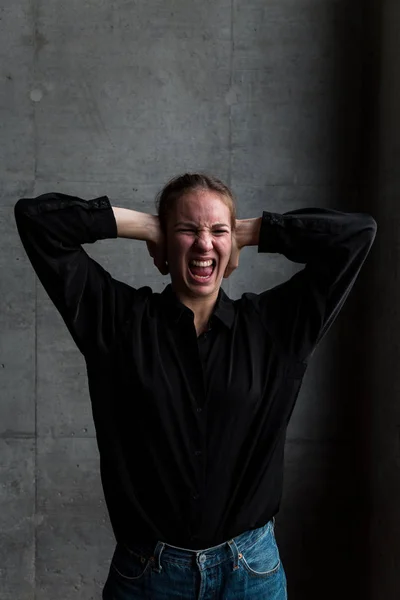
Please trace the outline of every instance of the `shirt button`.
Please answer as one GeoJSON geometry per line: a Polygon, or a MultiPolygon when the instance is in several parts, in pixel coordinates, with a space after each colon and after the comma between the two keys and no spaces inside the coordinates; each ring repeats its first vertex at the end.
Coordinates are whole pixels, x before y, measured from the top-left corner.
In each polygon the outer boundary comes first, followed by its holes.
{"type": "Polygon", "coordinates": [[[202,455],[202,451],[200,450],[196,450],[195,453],[196,456],[200,456],[202,455]]]}
{"type": "Polygon", "coordinates": [[[201,407],[197,407],[196,411],[197,409],[197,413],[201,413],[202,412],[202,408],[201,407]]]}
{"type": "Polygon", "coordinates": [[[194,500],[198,500],[199,498],[199,494],[193,494],[193,498],[194,500]]]}

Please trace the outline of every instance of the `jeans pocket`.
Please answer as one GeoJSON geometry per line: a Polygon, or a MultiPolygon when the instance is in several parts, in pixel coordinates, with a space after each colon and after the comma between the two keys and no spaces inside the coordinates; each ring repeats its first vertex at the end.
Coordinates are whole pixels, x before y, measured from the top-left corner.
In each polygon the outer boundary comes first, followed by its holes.
{"type": "Polygon", "coordinates": [[[245,569],[251,576],[265,578],[270,577],[278,572],[281,564],[279,552],[274,533],[273,521],[270,521],[265,531],[257,541],[252,546],[241,551],[242,564],[245,569]]]}
{"type": "Polygon", "coordinates": [[[150,572],[151,564],[151,559],[140,555],[119,544],[117,544],[111,563],[111,569],[122,578],[127,581],[136,581],[142,578],[148,572],[150,572]]]}

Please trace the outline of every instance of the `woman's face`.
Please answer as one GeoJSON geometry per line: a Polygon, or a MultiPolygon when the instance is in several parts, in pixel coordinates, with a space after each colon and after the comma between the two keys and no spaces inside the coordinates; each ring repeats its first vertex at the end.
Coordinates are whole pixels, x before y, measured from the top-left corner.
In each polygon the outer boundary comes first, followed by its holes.
{"type": "Polygon", "coordinates": [[[230,257],[232,244],[231,217],[229,208],[221,199],[219,194],[208,190],[197,189],[189,192],[176,201],[175,205],[168,218],[167,229],[167,256],[173,289],[177,293],[184,296],[197,297],[208,297],[212,295],[217,295],[230,257]]]}

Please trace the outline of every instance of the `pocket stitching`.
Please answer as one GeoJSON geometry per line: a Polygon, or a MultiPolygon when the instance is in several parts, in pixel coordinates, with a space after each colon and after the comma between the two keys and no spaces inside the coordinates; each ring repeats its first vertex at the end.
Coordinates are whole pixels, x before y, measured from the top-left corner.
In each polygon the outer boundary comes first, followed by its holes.
{"type": "Polygon", "coordinates": [[[275,574],[278,570],[281,564],[280,558],[278,561],[277,565],[272,569],[268,571],[262,572],[258,572],[253,570],[249,565],[246,560],[244,556],[243,555],[242,560],[243,564],[245,568],[249,573],[251,575],[257,577],[262,577],[267,578],[275,574]]]}

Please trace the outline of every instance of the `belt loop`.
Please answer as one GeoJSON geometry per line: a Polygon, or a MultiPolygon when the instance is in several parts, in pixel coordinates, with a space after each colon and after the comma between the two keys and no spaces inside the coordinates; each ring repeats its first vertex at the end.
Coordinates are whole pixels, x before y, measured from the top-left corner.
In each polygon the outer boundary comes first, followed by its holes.
{"type": "Polygon", "coordinates": [[[241,553],[239,553],[237,546],[234,540],[232,539],[227,542],[229,546],[233,556],[233,570],[235,570],[239,569],[239,563],[238,565],[239,558],[243,558],[242,557],[241,553]]]}
{"type": "Polygon", "coordinates": [[[162,569],[161,563],[160,561],[162,552],[163,552],[165,545],[166,544],[158,540],[156,547],[154,551],[154,556],[152,556],[150,560],[154,561],[155,563],[154,569],[157,573],[161,573],[162,569]]]}

